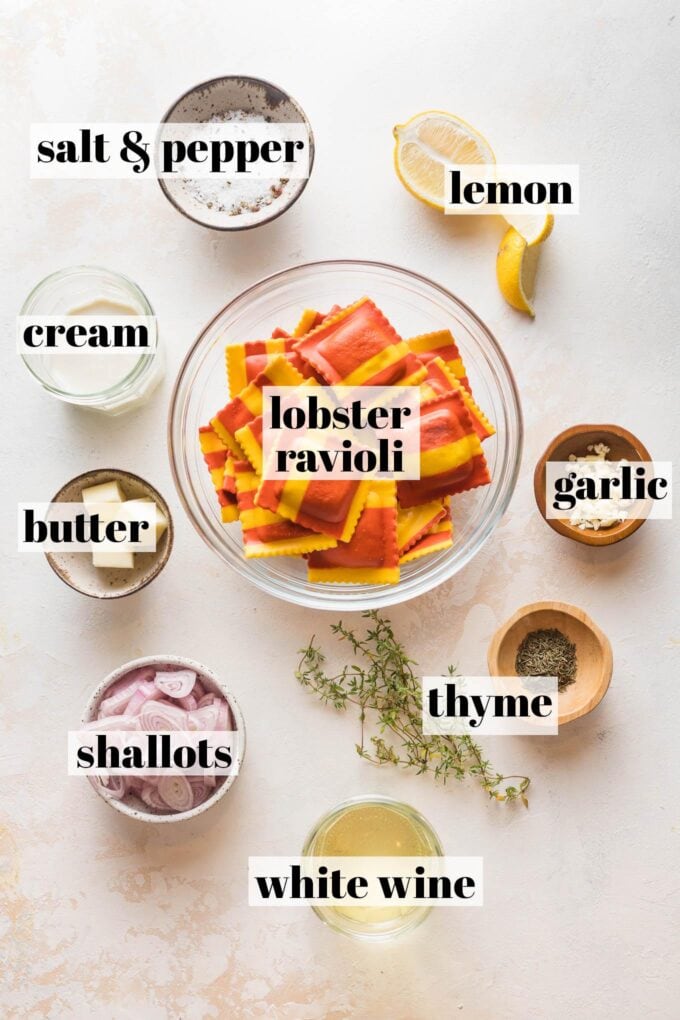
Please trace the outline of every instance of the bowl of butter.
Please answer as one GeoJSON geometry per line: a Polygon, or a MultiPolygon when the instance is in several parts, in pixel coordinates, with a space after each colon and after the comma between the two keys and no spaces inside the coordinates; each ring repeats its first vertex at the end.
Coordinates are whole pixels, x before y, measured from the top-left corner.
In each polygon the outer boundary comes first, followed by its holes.
{"type": "Polygon", "coordinates": [[[108,521],[129,520],[137,516],[149,519],[155,530],[155,551],[133,551],[128,548],[99,548],[93,543],[87,550],[50,552],[45,554],[49,564],[59,578],[76,591],[93,598],[112,599],[126,596],[142,589],[158,576],[167,562],[172,550],[174,529],[169,507],[157,489],[141,477],[122,469],[96,469],[84,473],[67,482],[52,498],[52,503],[82,503],[86,509],[96,507],[97,513],[108,521]]]}

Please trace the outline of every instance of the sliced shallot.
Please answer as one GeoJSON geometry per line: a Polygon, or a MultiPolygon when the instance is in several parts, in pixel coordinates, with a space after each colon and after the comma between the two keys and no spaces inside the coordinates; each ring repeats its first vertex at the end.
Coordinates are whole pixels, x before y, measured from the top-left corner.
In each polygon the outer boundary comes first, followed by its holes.
{"type": "Polygon", "coordinates": [[[165,702],[158,702],[146,701],[141,708],[139,717],[141,729],[147,731],[171,731],[188,729],[187,720],[188,714],[180,708],[165,702]]]}
{"type": "Polygon", "coordinates": [[[218,715],[216,727],[217,730],[231,731],[233,729],[231,712],[228,704],[225,699],[220,699],[218,706],[218,715]]]}
{"type": "Polygon", "coordinates": [[[99,707],[99,717],[104,717],[125,712],[130,699],[141,684],[152,681],[156,673],[152,666],[145,666],[130,671],[109,687],[106,692],[106,698],[101,701],[99,707]]]}
{"type": "Polygon", "coordinates": [[[153,681],[156,671],[156,667],[152,665],[148,665],[135,668],[124,675],[118,683],[122,683],[124,681],[137,681],[144,682],[153,681]]]}
{"type": "Polygon", "coordinates": [[[193,806],[194,798],[192,786],[184,775],[165,775],[160,778],[158,785],[158,793],[167,806],[176,811],[180,812],[188,810],[193,806]]]}
{"type": "Polygon", "coordinates": [[[203,781],[203,777],[191,776],[188,778],[192,790],[193,800],[193,807],[195,807],[207,800],[212,791],[208,789],[203,781]]]}
{"type": "Polygon", "coordinates": [[[128,786],[128,779],[124,776],[94,776],[88,778],[92,784],[102,792],[104,796],[109,798],[119,800],[123,798],[127,792],[128,786]]]}
{"type": "Polygon", "coordinates": [[[175,671],[157,671],[155,675],[155,684],[164,695],[174,698],[182,698],[188,696],[193,690],[196,680],[196,673],[191,670],[179,670],[175,671]]]}
{"type": "Polygon", "coordinates": [[[114,715],[94,720],[83,724],[82,729],[96,731],[135,730],[139,730],[139,721],[138,716],[125,713],[124,715],[114,715]]]}
{"type": "Polygon", "coordinates": [[[157,788],[149,783],[144,783],[141,789],[140,795],[143,802],[149,806],[159,810],[168,811],[168,805],[163,801],[158,792],[157,788]]]}
{"type": "Polygon", "coordinates": [[[210,692],[205,694],[198,702],[197,707],[202,708],[208,705],[214,704],[219,700],[218,696],[210,692]]]}
{"type": "Polygon", "coordinates": [[[138,714],[145,702],[150,701],[160,700],[163,695],[152,680],[141,684],[131,699],[126,709],[126,714],[138,714]]]}
{"type": "Polygon", "coordinates": [[[101,718],[124,713],[130,700],[142,682],[139,679],[126,682],[123,686],[115,685],[118,689],[108,694],[108,696],[100,702],[99,706],[98,713],[101,718]]]}
{"type": "MultiPolygon", "coordinates": [[[[193,670],[157,670],[151,665],[130,671],[108,688],[98,707],[97,718],[83,724],[83,729],[91,731],[127,731],[144,730],[148,732],[234,730],[234,722],[228,701],[218,693],[206,689],[193,670]]],[[[182,812],[204,803],[224,779],[208,773],[192,777],[175,772],[171,774],[113,776],[106,774],[88,777],[91,784],[107,798],[119,800],[133,793],[153,810],[182,812]]]]}
{"type": "Polygon", "coordinates": [[[213,731],[218,728],[217,724],[219,713],[219,706],[214,704],[210,704],[187,713],[187,729],[192,730],[198,730],[213,731]]]}

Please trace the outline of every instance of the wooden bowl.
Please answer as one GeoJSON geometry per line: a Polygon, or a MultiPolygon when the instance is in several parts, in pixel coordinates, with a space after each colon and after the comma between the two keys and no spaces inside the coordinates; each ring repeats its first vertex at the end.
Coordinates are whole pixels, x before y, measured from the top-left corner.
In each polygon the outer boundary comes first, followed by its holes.
{"type": "Polygon", "coordinates": [[[559,693],[559,707],[558,724],[562,726],[588,713],[598,705],[608,690],[613,670],[612,646],[606,636],[586,613],[577,607],[559,602],[546,601],[527,605],[519,609],[493,636],[487,655],[490,676],[516,676],[515,661],[519,646],[525,636],[534,630],[556,628],[576,645],[577,665],[576,681],[559,693]]]}
{"type": "Polygon", "coordinates": [[[610,424],[601,425],[581,424],[564,430],[553,440],[537,463],[534,475],[534,493],[539,510],[549,526],[558,533],[579,542],[592,546],[607,546],[621,541],[636,531],[644,522],[645,518],[622,521],[608,528],[597,531],[590,529],[582,530],[563,519],[552,519],[546,517],[546,462],[551,461],[566,461],[570,455],[583,456],[587,454],[589,446],[602,443],[609,447],[611,460],[625,459],[632,462],[647,461],[652,459],[645,446],[632,433],[618,426],[610,424]]]}

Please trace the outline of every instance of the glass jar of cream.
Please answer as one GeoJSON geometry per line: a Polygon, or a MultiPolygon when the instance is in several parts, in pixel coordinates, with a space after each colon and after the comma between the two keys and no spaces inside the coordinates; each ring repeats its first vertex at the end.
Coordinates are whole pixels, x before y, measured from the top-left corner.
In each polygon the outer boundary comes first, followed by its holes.
{"type": "MultiPolygon", "coordinates": [[[[147,352],[135,349],[112,352],[99,349],[80,350],[75,354],[45,347],[22,351],[23,361],[44,389],[62,401],[112,415],[118,415],[141,405],[147,400],[163,375],[163,355],[158,343],[156,322],[153,318],[151,326],[155,334],[155,345],[147,352]]],[[[92,316],[102,320],[106,316],[155,316],[147,297],[134,282],[121,274],[100,267],[76,266],[55,273],[42,280],[29,295],[21,310],[21,316],[92,316]]]]}

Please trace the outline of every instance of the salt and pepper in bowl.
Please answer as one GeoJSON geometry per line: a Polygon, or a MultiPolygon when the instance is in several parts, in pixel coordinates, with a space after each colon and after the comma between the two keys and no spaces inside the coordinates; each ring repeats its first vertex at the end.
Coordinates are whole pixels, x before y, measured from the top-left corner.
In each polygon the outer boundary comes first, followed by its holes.
{"type": "Polygon", "coordinates": [[[197,223],[216,230],[235,231],[252,228],[277,218],[295,203],[305,188],[313,166],[314,144],[312,129],[302,108],[289,94],[277,86],[258,78],[230,75],[209,80],[191,88],[177,99],[166,113],[161,124],[161,135],[175,125],[190,124],[222,125],[269,124],[284,125],[302,125],[308,153],[308,176],[295,178],[276,173],[277,163],[272,163],[273,174],[271,178],[242,174],[231,177],[215,173],[193,178],[159,176],[159,183],[166,197],[182,214],[197,223]]]}

